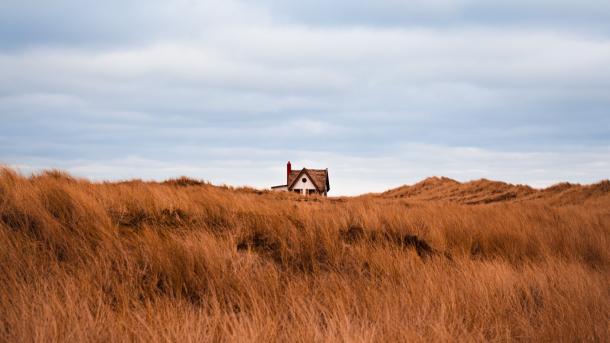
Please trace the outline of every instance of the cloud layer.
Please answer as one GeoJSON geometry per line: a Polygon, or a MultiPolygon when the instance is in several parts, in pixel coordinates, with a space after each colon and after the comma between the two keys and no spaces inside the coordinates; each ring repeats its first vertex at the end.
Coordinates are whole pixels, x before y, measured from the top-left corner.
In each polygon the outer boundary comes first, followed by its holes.
{"type": "Polygon", "coordinates": [[[364,2],[227,2],[188,1],[106,2],[102,5],[65,0],[44,5],[10,1],[0,6],[0,160],[28,171],[51,167],[65,168],[79,175],[101,179],[139,177],[156,179],[185,174],[217,182],[265,187],[281,182],[285,160],[290,159],[298,166],[330,168],[334,194],[350,194],[380,190],[431,175],[448,175],[462,180],[484,177],[543,186],[562,180],[592,182],[610,176],[610,56],[609,5],[596,1],[566,2],[486,2],[466,1],[364,2]]]}

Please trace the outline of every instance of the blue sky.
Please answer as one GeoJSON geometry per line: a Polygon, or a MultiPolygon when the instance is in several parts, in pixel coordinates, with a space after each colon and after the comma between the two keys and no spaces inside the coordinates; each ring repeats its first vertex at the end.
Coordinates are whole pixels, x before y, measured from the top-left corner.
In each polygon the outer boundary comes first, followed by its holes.
{"type": "Polygon", "coordinates": [[[464,181],[482,177],[542,187],[561,181],[589,183],[610,177],[610,1],[465,1],[455,0],[307,1],[88,1],[60,0],[51,2],[3,0],[0,4],[0,162],[26,172],[55,167],[95,180],[136,178],[157,179],[185,175],[225,184],[265,187],[282,183],[287,159],[296,167],[329,168],[333,195],[379,191],[439,174],[464,181]]]}

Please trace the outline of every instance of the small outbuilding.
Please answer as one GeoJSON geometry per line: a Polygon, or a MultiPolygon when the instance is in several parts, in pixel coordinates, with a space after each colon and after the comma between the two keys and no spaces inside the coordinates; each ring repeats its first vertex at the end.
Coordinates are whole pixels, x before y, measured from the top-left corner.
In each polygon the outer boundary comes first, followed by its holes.
{"type": "Polygon", "coordinates": [[[288,191],[297,193],[303,195],[310,195],[314,194],[326,196],[330,188],[328,172],[328,169],[315,169],[303,168],[299,170],[292,170],[290,161],[287,162],[287,184],[271,187],[272,190],[277,191],[288,191]]]}

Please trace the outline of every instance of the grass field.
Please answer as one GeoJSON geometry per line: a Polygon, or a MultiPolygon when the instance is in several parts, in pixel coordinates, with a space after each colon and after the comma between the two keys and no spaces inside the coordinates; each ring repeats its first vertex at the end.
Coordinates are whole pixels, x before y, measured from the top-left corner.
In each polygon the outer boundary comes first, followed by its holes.
{"type": "Polygon", "coordinates": [[[55,170],[24,178],[8,168],[0,170],[0,342],[41,341],[180,341],[339,341],[360,342],[397,341],[610,341],[610,184],[606,181],[592,186],[560,185],[543,191],[482,180],[464,184],[438,177],[385,193],[349,198],[304,198],[288,193],[273,193],[244,188],[218,187],[184,178],[161,183],[134,181],[114,183],[91,183],[55,170]]]}

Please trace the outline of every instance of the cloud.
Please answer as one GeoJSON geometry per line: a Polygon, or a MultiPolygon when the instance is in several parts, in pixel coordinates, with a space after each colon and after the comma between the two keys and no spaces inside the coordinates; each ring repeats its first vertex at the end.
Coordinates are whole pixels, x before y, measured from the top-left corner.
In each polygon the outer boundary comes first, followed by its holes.
{"type": "Polygon", "coordinates": [[[579,36],[563,36],[550,32],[461,30],[453,31],[370,29],[311,29],[303,27],[277,27],[251,30],[238,35],[231,30],[218,34],[218,41],[161,43],[143,47],[117,49],[106,51],[53,48],[42,48],[0,55],[0,69],[4,75],[0,87],[6,94],[0,101],[4,112],[24,114],[28,112],[38,113],[45,107],[63,117],[74,111],[84,117],[100,111],[108,113],[132,113],[166,122],[170,118],[183,118],[191,128],[193,121],[228,121],[231,125],[253,119],[268,123],[295,119],[304,115],[318,121],[332,113],[330,124],[350,126],[349,119],[354,117],[371,125],[384,115],[395,123],[404,124],[414,120],[451,123],[475,120],[487,126],[509,117],[512,123],[543,124],[558,118],[567,122],[586,117],[593,122],[604,119],[610,100],[606,95],[610,84],[610,41],[589,40],[579,36]],[[33,100],[28,106],[23,99],[33,100]]]}
{"type": "Polygon", "coordinates": [[[0,14],[0,161],[41,168],[63,166],[82,175],[117,177],[167,177],[190,172],[214,181],[259,185],[276,182],[268,176],[290,158],[312,166],[332,168],[338,193],[377,190],[434,174],[467,178],[481,176],[544,184],[550,179],[588,180],[608,174],[610,170],[603,154],[610,145],[610,38],[605,32],[609,6],[595,1],[573,2],[488,2],[473,1],[287,2],[193,1],[106,2],[102,5],[64,0],[46,4],[13,1],[3,2],[0,14]],[[233,164],[256,170],[245,176],[233,164]]]}
{"type": "Polygon", "coordinates": [[[375,1],[363,0],[349,0],[327,1],[319,0],[305,1],[290,1],[268,0],[265,4],[279,15],[277,16],[287,22],[306,23],[310,25],[339,26],[358,26],[443,27],[476,26],[540,27],[562,30],[594,31],[601,34],[610,34],[610,26],[607,19],[610,15],[610,6],[607,1],[599,0],[574,1],[570,0],[544,0],[540,1],[514,0],[487,1],[483,0],[414,0],[406,1],[384,0],[375,1]]]}
{"type": "Polygon", "coordinates": [[[169,40],[186,37],[201,37],[209,30],[220,25],[238,26],[245,22],[263,24],[270,19],[262,8],[251,5],[247,2],[228,0],[220,2],[208,0],[191,1],[187,0],[175,0],[170,2],[158,0],[132,0],[128,1],[112,0],[101,2],[86,0],[81,1],[71,0],[58,0],[50,2],[44,2],[29,0],[4,0],[0,6],[0,47],[7,49],[21,49],[40,45],[75,46],[99,49],[110,48],[117,45],[124,46],[147,44],[160,40],[169,40]]]}

